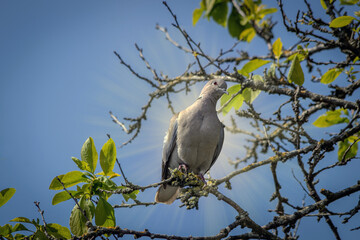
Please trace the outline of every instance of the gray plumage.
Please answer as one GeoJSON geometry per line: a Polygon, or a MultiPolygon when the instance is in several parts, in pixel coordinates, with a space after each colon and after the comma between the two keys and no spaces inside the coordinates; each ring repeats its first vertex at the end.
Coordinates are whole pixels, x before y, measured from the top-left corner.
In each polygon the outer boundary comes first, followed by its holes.
{"type": "MultiPolygon", "coordinates": [[[[199,175],[203,175],[212,167],[219,155],[224,141],[224,129],[223,124],[219,121],[216,110],[216,104],[218,100],[226,91],[227,86],[225,80],[211,80],[204,86],[198,99],[190,106],[171,118],[169,129],[165,137],[164,142],[162,158],[162,180],[170,177],[169,167],[171,169],[177,168],[182,164],[186,165],[189,171],[199,175]]],[[[156,202],[171,204],[177,197],[180,188],[168,185],[163,185],[158,190],[155,197],[156,202]]]]}

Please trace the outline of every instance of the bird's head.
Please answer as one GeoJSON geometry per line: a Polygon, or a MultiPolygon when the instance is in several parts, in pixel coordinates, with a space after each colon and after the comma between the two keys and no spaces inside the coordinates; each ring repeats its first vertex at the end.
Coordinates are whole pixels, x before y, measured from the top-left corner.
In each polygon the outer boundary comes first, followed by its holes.
{"type": "Polygon", "coordinates": [[[214,80],[210,80],[203,88],[201,92],[200,96],[204,97],[205,96],[209,96],[217,101],[223,94],[228,94],[227,90],[226,92],[227,86],[227,85],[225,81],[221,79],[212,79],[214,80]]]}

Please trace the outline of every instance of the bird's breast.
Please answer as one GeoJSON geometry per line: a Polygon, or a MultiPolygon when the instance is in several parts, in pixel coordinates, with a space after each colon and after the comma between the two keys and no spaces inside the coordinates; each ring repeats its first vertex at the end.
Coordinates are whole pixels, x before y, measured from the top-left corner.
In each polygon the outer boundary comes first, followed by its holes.
{"type": "Polygon", "coordinates": [[[185,163],[186,163],[192,172],[199,173],[204,173],[209,167],[212,161],[214,154],[215,149],[218,143],[220,136],[220,132],[213,129],[219,129],[220,122],[217,117],[216,113],[214,114],[202,114],[198,112],[192,116],[187,114],[185,119],[180,114],[178,121],[178,135],[177,139],[178,153],[179,158],[185,163]]]}

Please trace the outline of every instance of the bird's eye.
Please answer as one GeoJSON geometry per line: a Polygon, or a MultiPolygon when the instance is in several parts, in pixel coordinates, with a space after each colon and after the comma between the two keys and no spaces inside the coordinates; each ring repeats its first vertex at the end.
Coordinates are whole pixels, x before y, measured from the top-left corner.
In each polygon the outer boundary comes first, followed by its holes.
{"type": "Polygon", "coordinates": [[[215,82],[213,82],[213,85],[217,85],[218,84],[215,80],[215,82]]]}

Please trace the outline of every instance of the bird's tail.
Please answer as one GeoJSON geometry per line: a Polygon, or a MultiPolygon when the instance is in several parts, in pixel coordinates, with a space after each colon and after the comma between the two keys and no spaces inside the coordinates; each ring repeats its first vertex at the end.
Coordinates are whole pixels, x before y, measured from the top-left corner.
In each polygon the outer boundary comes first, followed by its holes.
{"type": "Polygon", "coordinates": [[[161,186],[160,186],[155,196],[155,201],[159,203],[172,204],[170,203],[174,202],[177,197],[179,193],[180,188],[168,185],[165,186],[167,187],[161,186]]]}

